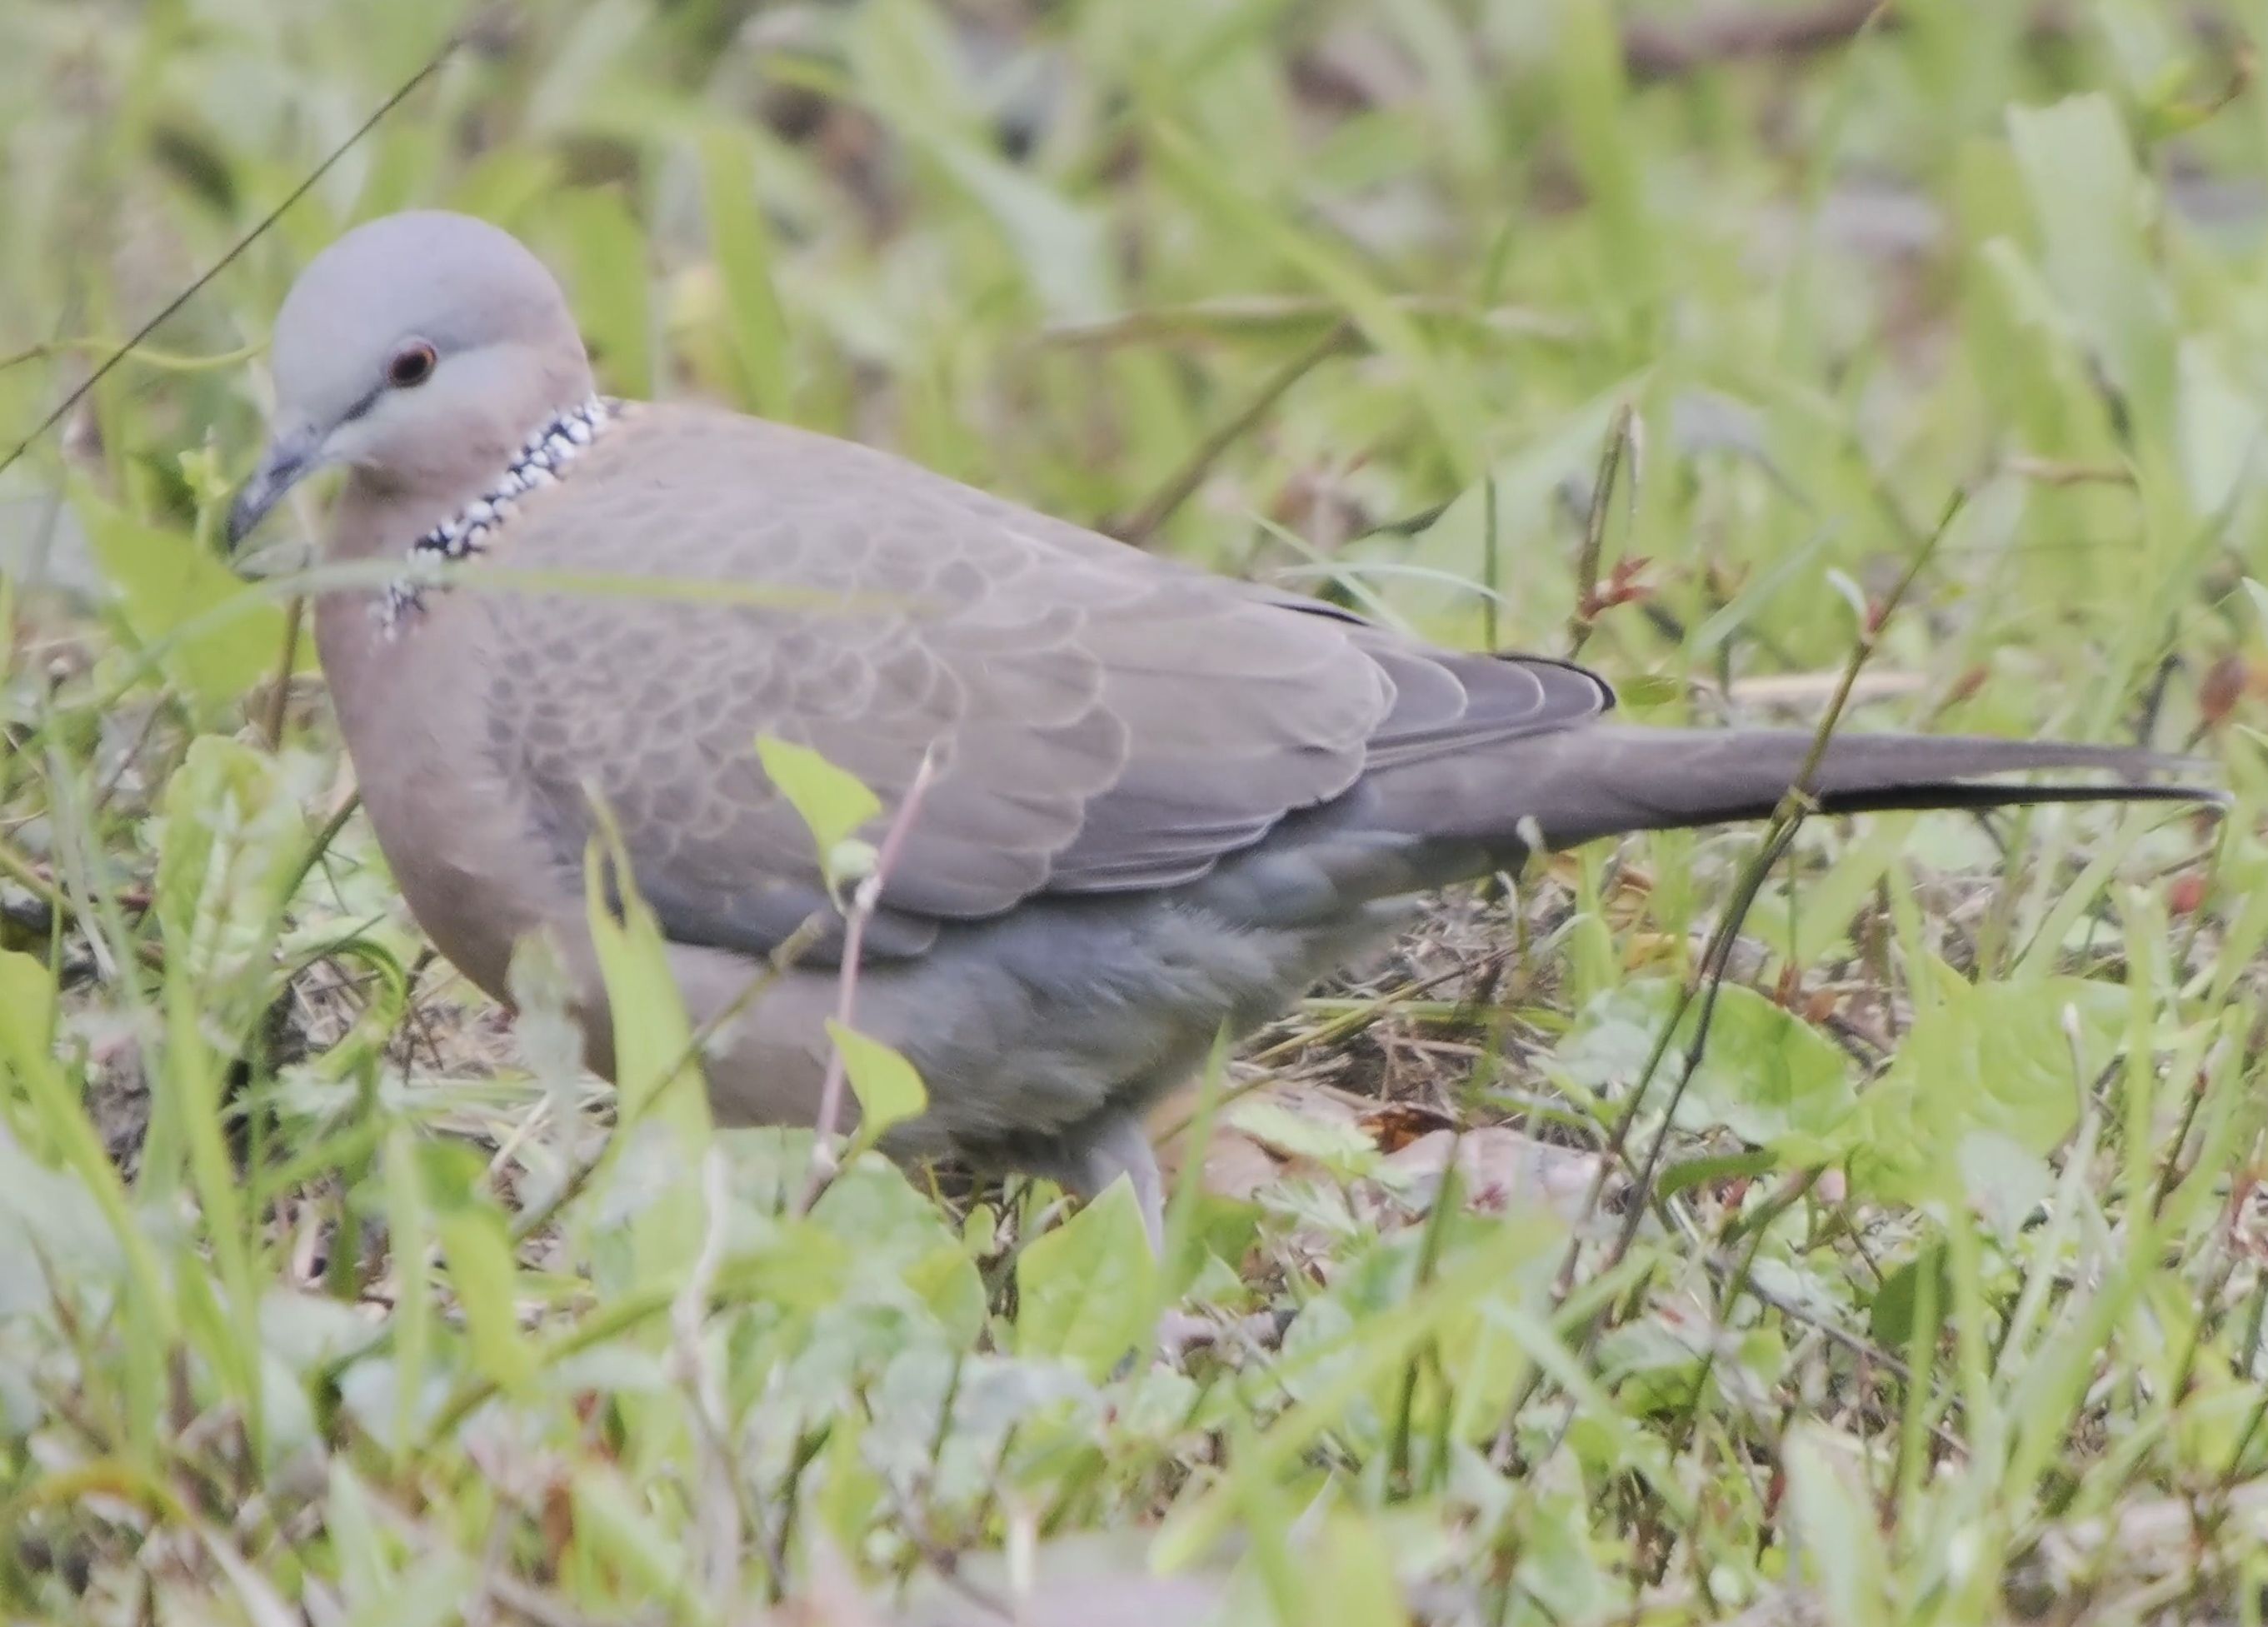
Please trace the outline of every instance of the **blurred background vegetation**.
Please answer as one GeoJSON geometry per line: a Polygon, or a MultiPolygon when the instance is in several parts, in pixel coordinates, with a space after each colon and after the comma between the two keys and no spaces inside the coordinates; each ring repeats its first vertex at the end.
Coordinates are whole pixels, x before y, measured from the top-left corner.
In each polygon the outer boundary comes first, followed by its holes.
{"type": "Polygon", "coordinates": [[[277,1623],[791,1619],[1091,1621],[1388,1622],[2259,1620],[2266,1514],[2257,1017],[2268,863],[2255,834],[2268,536],[2268,103],[2254,83],[2268,12],[2241,0],[617,0],[475,7],[446,0],[11,0],[0,33],[0,1601],[12,1617],[277,1623]],[[563,276],[610,390],[712,399],[884,445],[974,483],[1220,570],[1292,581],[1448,642],[1582,652],[1647,717],[1817,717],[1881,596],[1930,550],[1860,688],[1867,722],[2149,741],[2217,756],[2240,799],[2226,827],[2079,814],[1810,830],[1747,924],[1714,1043],[1676,1116],[1614,1126],[1751,839],[1660,837],[1443,909],[1418,942],[1314,1002],[1232,1072],[1258,1104],[1188,1255],[1155,1270],[1108,1208],[1055,1227],[1044,1191],[946,1215],[888,1168],[861,1165],[807,1218],[776,1212],[801,1153],[734,1137],[688,1218],[688,1176],[617,1155],[539,999],[516,1037],[422,952],[352,808],[287,592],[242,587],[217,545],[217,515],[261,439],[264,335],[295,269],[355,219],[416,205],[469,210],[521,233],[563,276]],[[34,427],[431,63],[396,110],[53,426],[34,427]],[[1474,1207],[1429,1202],[1458,1146],[1474,1207]]]}

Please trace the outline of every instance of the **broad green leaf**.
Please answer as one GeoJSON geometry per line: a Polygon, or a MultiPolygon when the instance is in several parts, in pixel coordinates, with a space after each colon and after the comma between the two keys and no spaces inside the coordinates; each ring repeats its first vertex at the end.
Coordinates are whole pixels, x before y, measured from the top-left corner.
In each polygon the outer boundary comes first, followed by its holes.
{"type": "MultiPolygon", "coordinates": [[[[929,1193],[917,1189],[902,1169],[879,1153],[850,1158],[818,1198],[801,1229],[783,1249],[782,1275],[813,1259],[815,1269],[778,1289],[768,1276],[766,1293],[777,1297],[805,1296],[797,1302],[817,1310],[869,1282],[908,1286],[929,1307],[959,1349],[978,1336],[985,1313],[985,1292],[969,1252],[929,1193]]],[[[812,1138],[810,1132],[733,1131],[725,1140],[734,1159],[736,1202],[747,1211],[773,1216],[790,1205],[808,1179],[812,1138]]]]}
{"type": "Polygon", "coordinates": [[[2058,1148],[2078,1123],[2081,1090],[2106,1067],[2124,1032],[2132,995],[2122,986],[2066,976],[1977,986],[1941,968],[1928,981],[1935,998],[1921,1006],[1890,1068],[1831,1142],[1850,1154],[1852,1178],[1878,1196],[1911,1202],[1942,1194],[1948,1175],[1992,1178],[1981,1140],[1964,1156],[1963,1145],[1980,1134],[2002,1139],[2014,1150],[2037,1159],[2058,1148]]]}
{"type": "MultiPolygon", "coordinates": [[[[1435,1271],[1452,1271],[1473,1250],[1498,1248],[1509,1239],[1520,1240],[1527,1249],[1494,1285],[1493,1292],[1541,1304],[1565,1238],[1557,1218],[1531,1207],[1512,1217],[1462,1210],[1442,1211],[1430,1239],[1417,1229],[1388,1235],[1359,1250],[1336,1270],[1328,1289],[1307,1302],[1285,1341],[1288,1367],[1281,1380],[1287,1393],[1302,1401],[1326,1393],[1360,1362],[1362,1331],[1392,1323],[1425,1276],[1424,1259],[1433,1252],[1435,1271]]],[[[1503,1410],[1533,1365],[1511,1332],[1476,1302],[1458,1307],[1434,1330],[1421,1381],[1412,1389],[1404,1369],[1381,1370],[1354,1413],[1381,1423],[1408,1410],[1415,1435],[1431,1439],[1440,1432],[1445,1412],[1452,1439],[1483,1439],[1500,1426],[1503,1410]]]]}
{"type": "Polygon", "coordinates": [[[1788,1484],[1788,1511],[1803,1564],[1821,1591],[1823,1619],[1845,1627],[1887,1627],[1891,1619],[1891,1574],[1871,1503],[1859,1488],[1855,1457],[1859,1445],[1821,1424],[1805,1421],[1790,1430],[1783,1454],[1788,1484]]]}
{"type": "Polygon", "coordinates": [[[863,1450],[869,1428],[855,1409],[850,1410],[829,1430],[816,1467],[821,1470],[812,1495],[815,1513],[822,1528],[844,1549],[852,1549],[866,1538],[884,1507],[891,1491],[863,1450]]]}
{"type": "Polygon", "coordinates": [[[1064,1359],[1098,1382],[1150,1332],[1143,1320],[1150,1313],[1156,1263],[1130,1184],[1123,1180],[1114,1182],[1062,1226],[1035,1240],[1017,1258],[1020,1310],[1016,1349],[1021,1357],[1045,1356],[1064,1359]]]}
{"type": "Polygon", "coordinates": [[[1302,1619],[1321,1627],[1403,1627],[1411,1618],[1395,1575],[1395,1565],[1376,1519],[1348,1511],[1334,1519],[1299,1556],[1307,1608],[1302,1619]]]}
{"type": "Polygon", "coordinates": [[[2054,1175],[2042,1153],[1993,1128],[1978,1128],[1962,1137],[1955,1148],[1955,1163],[1977,1215],[2004,1246],[2013,1248],[2020,1233],[2054,1190],[2054,1175]]]}
{"type": "Polygon", "coordinates": [[[917,1071],[902,1055],[888,1045],[829,1019],[825,1025],[830,1039],[842,1056],[846,1074],[860,1108],[858,1143],[869,1146],[893,1125],[922,1114],[927,1104],[926,1092],[917,1071]]]}
{"type": "MultiPolygon", "coordinates": [[[[1844,1121],[1854,1101],[1848,1059],[1838,1046],[1779,1005],[1741,984],[1720,985],[1702,1058],[1679,1106],[1677,1123],[1687,1129],[1722,1126],[1755,1145],[1824,1135],[1844,1121]]],[[[1681,996],[1682,985],[1671,979],[1634,980],[1598,998],[1587,1006],[1555,1059],[1558,1069],[1587,1090],[1624,1096],[1635,1086],[1681,996]]],[[[1669,1101],[1697,1025],[1704,998],[1697,995],[1688,1005],[1675,1038],[1648,1086],[1647,1102],[1657,1108],[1669,1101]]]]}
{"type": "Polygon", "coordinates": [[[813,748],[767,735],[759,737],[755,744],[764,771],[793,806],[810,832],[830,886],[836,885],[855,833],[881,812],[880,802],[865,784],[813,748]]]}
{"type": "Polygon", "coordinates": [[[165,679],[202,711],[214,711],[273,673],[281,656],[286,623],[284,611],[182,533],[153,528],[104,501],[83,483],[73,485],[72,501],[104,576],[118,597],[121,615],[136,643],[155,653],[165,679]]]}

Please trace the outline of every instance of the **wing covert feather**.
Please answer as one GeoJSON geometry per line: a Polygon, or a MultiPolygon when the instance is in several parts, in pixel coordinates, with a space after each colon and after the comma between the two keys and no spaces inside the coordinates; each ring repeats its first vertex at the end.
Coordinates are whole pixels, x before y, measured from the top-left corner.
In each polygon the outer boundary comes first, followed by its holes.
{"type": "Polygon", "coordinates": [[[821,750],[896,808],[929,751],[939,767],[887,884],[873,939],[878,953],[918,953],[943,922],[992,916],[1037,893],[1155,888],[1193,879],[1295,811],[1339,797],[1369,765],[1565,722],[1601,709],[1605,688],[1576,669],[1428,653],[1330,607],[1200,573],[1009,504],[865,447],[727,414],[638,405],[579,461],[566,487],[503,534],[514,564],[672,579],[670,596],[482,592],[495,657],[487,696],[490,750],[563,863],[579,862],[595,793],[618,821],[637,880],[673,937],[760,952],[827,902],[807,833],[758,766],[754,741],[766,733],[821,750]],[[720,583],[744,593],[704,600],[682,593],[685,581],[720,583]],[[748,603],[744,589],[793,589],[795,604],[748,603]]]}

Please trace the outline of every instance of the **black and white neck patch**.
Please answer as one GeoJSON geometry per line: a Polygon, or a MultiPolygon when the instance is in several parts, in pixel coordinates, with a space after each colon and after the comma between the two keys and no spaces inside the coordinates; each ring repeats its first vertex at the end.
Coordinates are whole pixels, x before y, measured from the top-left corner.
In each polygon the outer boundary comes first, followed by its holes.
{"type": "Polygon", "coordinates": [[[601,435],[616,414],[619,402],[595,394],[578,405],[556,413],[527,438],[494,485],[453,516],[420,535],[409,549],[406,572],[386,585],[372,609],[384,637],[397,636],[408,614],[422,606],[424,592],[439,585],[441,566],[478,556],[487,550],[496,534],[514,515],[518,501],[532,491],[559,482],[566,467],[601,435]]]}

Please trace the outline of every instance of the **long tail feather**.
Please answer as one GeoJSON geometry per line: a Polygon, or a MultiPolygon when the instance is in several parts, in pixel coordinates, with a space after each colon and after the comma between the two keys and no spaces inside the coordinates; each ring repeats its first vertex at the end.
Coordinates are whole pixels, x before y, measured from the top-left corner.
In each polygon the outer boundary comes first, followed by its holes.
{"type": "MultiPolygon", "coordinates": [[[[1811,756],[1815,738],[1808,731],[1708,731],[1602,727],[1533,742],[1538,759],[1520,774],[1520,800],[1554,847],[1636,830],[1680,828],[1766,817],[1778,805],[1811,756]]],[[[1830,813],[1975,808],[2077,801],[2224,801],[2223,792],[2198,784],[2146,779],[2146,776],[2202,770],[2196,762],[2129,748],[1960,736],[1852,734],[1831,738],[1808,784],[1820,808],[1830,813]],[[2042,769],[2107,777],[2089,783],[2021,784],[1994,781],[1992,777],[2042,769]]]]}

